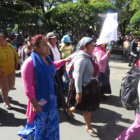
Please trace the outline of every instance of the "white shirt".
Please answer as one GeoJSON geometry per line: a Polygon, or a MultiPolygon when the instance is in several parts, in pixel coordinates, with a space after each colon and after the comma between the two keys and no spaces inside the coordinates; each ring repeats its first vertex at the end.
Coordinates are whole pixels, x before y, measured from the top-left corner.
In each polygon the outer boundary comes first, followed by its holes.
{"type": "Polygon", "coordinates": [[[60,53],[57,47],[58,46],[52,47],[50,44],[50,48],[53,54],[54,61],[57,61],[61,59],[60,53]]]}

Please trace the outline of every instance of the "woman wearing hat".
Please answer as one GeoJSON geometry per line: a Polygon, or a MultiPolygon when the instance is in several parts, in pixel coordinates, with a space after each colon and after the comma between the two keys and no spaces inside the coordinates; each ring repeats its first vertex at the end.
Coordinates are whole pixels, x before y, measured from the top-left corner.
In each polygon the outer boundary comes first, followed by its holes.
{"type": "Polygon", "coordinates": [[[73,48],[71,44],[70,37],[69,35],[65,35],[65,37],[64,35],[61,41],[60,48],[60,49],[62,57],[62,58],[66,58],[67,56],[71,55],[72,51],[73,53],[73,48]]]}
{"type": "Polygon", "coordinates": [[[110,54],[111,50],[110,48],[106,53],[106,47],[105,43],[102,42],[102,40],[98,39],[96,44],[98,45],[94,48],[93,53],[96,56],[99,67],[99,76],[98,78],[100,83],[101,89],[101,94],[103,98],[106,97],[102,95],[106,94],[111,94],[111,90],[110,83],[109,79],[110,71],[108,63],[108,58],[110,54]]]}
{"type": "MultiPolygon", "coordinates": [[[[60,48],[61,56],[63,59],[71,55],[73,51],[73,48],[71,44],[70,37],[69,35],[64,35],[62,39],[61,40],[60,48]]],[[[66,73],[66,70],[64,73],[64,79],[65,77],[64,84],[64,91],[66,95],[68,94],[69,86],[69,82],[70,82],[69,78],[66,73]]]]}
{"type": "Polygon", "coordinates": [[[97,137],[97,135],[93,129],[91,123],[91,112],[94,111],[99,108],[99,100],[100,96],[99,92],[98,81],[97,83],[95,72],[96,72],[95,67],[95,60],[92,54],[93,49],[95,44],[95,42],[92,38],[88,37],[83,37],[79,42],[77,46],[77,50],[76,54],[73,59],[74,70],[73,71],[72,75],[73,77],[70,83],[70,89],[69,91],[67,105],[68,103],[68,108],[65,112],[68,118],[69,117],[70,118],[72,114],[76,109],[82,111],[85,120],[86,126],[86,130],[90,136],[95,137],[97,137]]]}

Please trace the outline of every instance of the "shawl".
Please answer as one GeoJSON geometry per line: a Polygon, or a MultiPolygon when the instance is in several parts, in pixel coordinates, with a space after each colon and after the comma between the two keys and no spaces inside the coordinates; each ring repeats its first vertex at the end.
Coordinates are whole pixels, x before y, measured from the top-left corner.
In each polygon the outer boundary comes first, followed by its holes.
{"type": "Polygon", "coordinates": [[[33,60],[34,75],[35,79],[35,87],[36,99],[38,103],[42,106],[42,109],[45,109],[49,107],[50,94],[54,94],[55,90],[54,92],[54,85],[53,78],[52,78],[56,73],[55,67],[54,66],[51,60],[48,55],[46,58],[48,61],[50,65],[48,67],[43,60],[37,53],[33,52],[32,52],[31,56],[33,60]],[[47,102],[47,106],[46,104],[47,102]]]}
{"type": "Polygon", "coordinates": [[[95,41],[91,38],[89,37],[84,37],[78,42],[80,43],[78,43],[76,48],[78,49],[76,50],[83,50],[83,46],[87,45],[85,46],[87,46],[93,42],[95,41]]]}

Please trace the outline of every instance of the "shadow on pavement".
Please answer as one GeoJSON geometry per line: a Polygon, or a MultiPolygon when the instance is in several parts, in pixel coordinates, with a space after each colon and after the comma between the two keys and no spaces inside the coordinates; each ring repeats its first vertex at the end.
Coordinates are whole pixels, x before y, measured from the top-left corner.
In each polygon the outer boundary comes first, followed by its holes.
{"type": "Polygon", "coordinates": [[[17,102],[19,101],[14,100],[10,97],[9,96],[10,102],[10,103],[23,108],[26,109],[27,109],[27,105],[17,102]]]}
{"type": "Polygon", "coordinates": [[[15,108],[17,107],[12,107],[12,111],[13,110],[17,112],[21,113],[25,115],[26,114],[26,110],[25,109],[15,108]]]}
{"type": "Polygon", "coordinates": [[[59,109],[58,111],[59,117],[59,123],[66,122],[68,122],[73,125],[77,126],[86,125],[84,123],[80,121],[75,119],[74,116],[75,115],[72,115],[72,119],[70,121],[64,113],[63,110],[59,109]]]}
{"type": "MultiPolygon", "coordinates": [[[[10,103],[12,107],[12,110],[13,110],[20,113],[19,113],[26,114],[26,108],[27,108],[27,105],[24,105],[24,104],[19,103],[18,101],[12,100],[12,98],[11,97],[8,98],[10,99],[10,103]],[[22,108],[17,108],[12,106],[13,103],[15,105],[20,107],[22,107],[22,108]],[[22,109],[23,108],[23,109],[22,109]]],[[[0,103],[3,103],[2,96],[0,96],[0,103]]]]}
{"type": "Polygon", "coordinates": [[[122,126],[117,124],[117,122],[130,123],[130,125],[133,121],[134,120],[127,119],[123,119],[121,116],[121,114],[114,112],[114,111],[103,108],[100,108],[99,110],[92,114],[92,118],[93,128],[96,128],[99,135],[99,138],[102,140],[114,140],[114,138],[115,138],[126,128],[122,126]],[[97,126],[94,124],[99,123],[106,124],[102,126],[97,126]]]}
{"type": "Polygon", "coordinates": [[[1,108],[0,109],[0,127],[5,126],[10,126],[15,127],[23,125],[23,127],[26,123],[27,119],[23,119],[15,118],[13,113],[9,113],[9,112],[1,108]]]}
{"type": "Polygon", "coordinates": [[[107,104],[113,106],[122,107],[120,100],[120,97],[112,95],[108,96],[107,95],[106,99],[101,100],[101,104],[107,104]]]}
{"type": "MultiPolygon", "coordinates": [[[[101,106],[98,110],[92,113],[92,120],[91,120],[93,125],[93,129],[94,128],[96,129],[99,136],[100,140],[113,140],[126,128],[122,126],[118,124],[117,123],[119,122],[132,124],[133,120],[127,119],[122,118],[122,115],[114,111],[104,108],[101,108],[101,106]],[[98,124],[97,126],[96,124],[97,122],[98,124]],[[100,124],[102,125],[99,126],[99,124],[100,124]]],[[[118,98],[114,96],[110,99],[114,101],[111,105],[117,106],[115,105],[119,104],[117,102],[115,103],[114,99],[118,100],[119,96],[118,98]]],[[[80,124],[77,125],[85,125],[85,123],[80,122],[78,120],[76,121],[80,124]]],[[[82,112],[78,111],[74,112],[76,113],[83,116],[82,112]]],[[[75,123],[74,125],[76,125],[75,123]]]]}
{"type": "Polygon", "coordinates": [[[103,126],[92,125],[94,129],[95,128],[97,130],[99,139],[102,140],[113,140],[120,134],[125,130],[125,127],[121,126],[122,125],[112,124],[111,123],[103,126]]]}

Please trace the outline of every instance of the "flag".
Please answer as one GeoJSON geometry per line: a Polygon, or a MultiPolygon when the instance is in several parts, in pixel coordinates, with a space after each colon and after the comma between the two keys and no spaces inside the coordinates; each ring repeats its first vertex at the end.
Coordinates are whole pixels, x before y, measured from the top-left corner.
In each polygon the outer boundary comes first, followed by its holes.
{"type": "Polygon", "coordinates": [[[108,13],[106,17],[103,25],[102,30],[100,34],[99,39],[97,41],[97,45],[99,45],[105,43],[109,43],[111,41],[117,41],[117,31],[118,23],[117,19],[118,17],[118,13],[108,13]]]}

